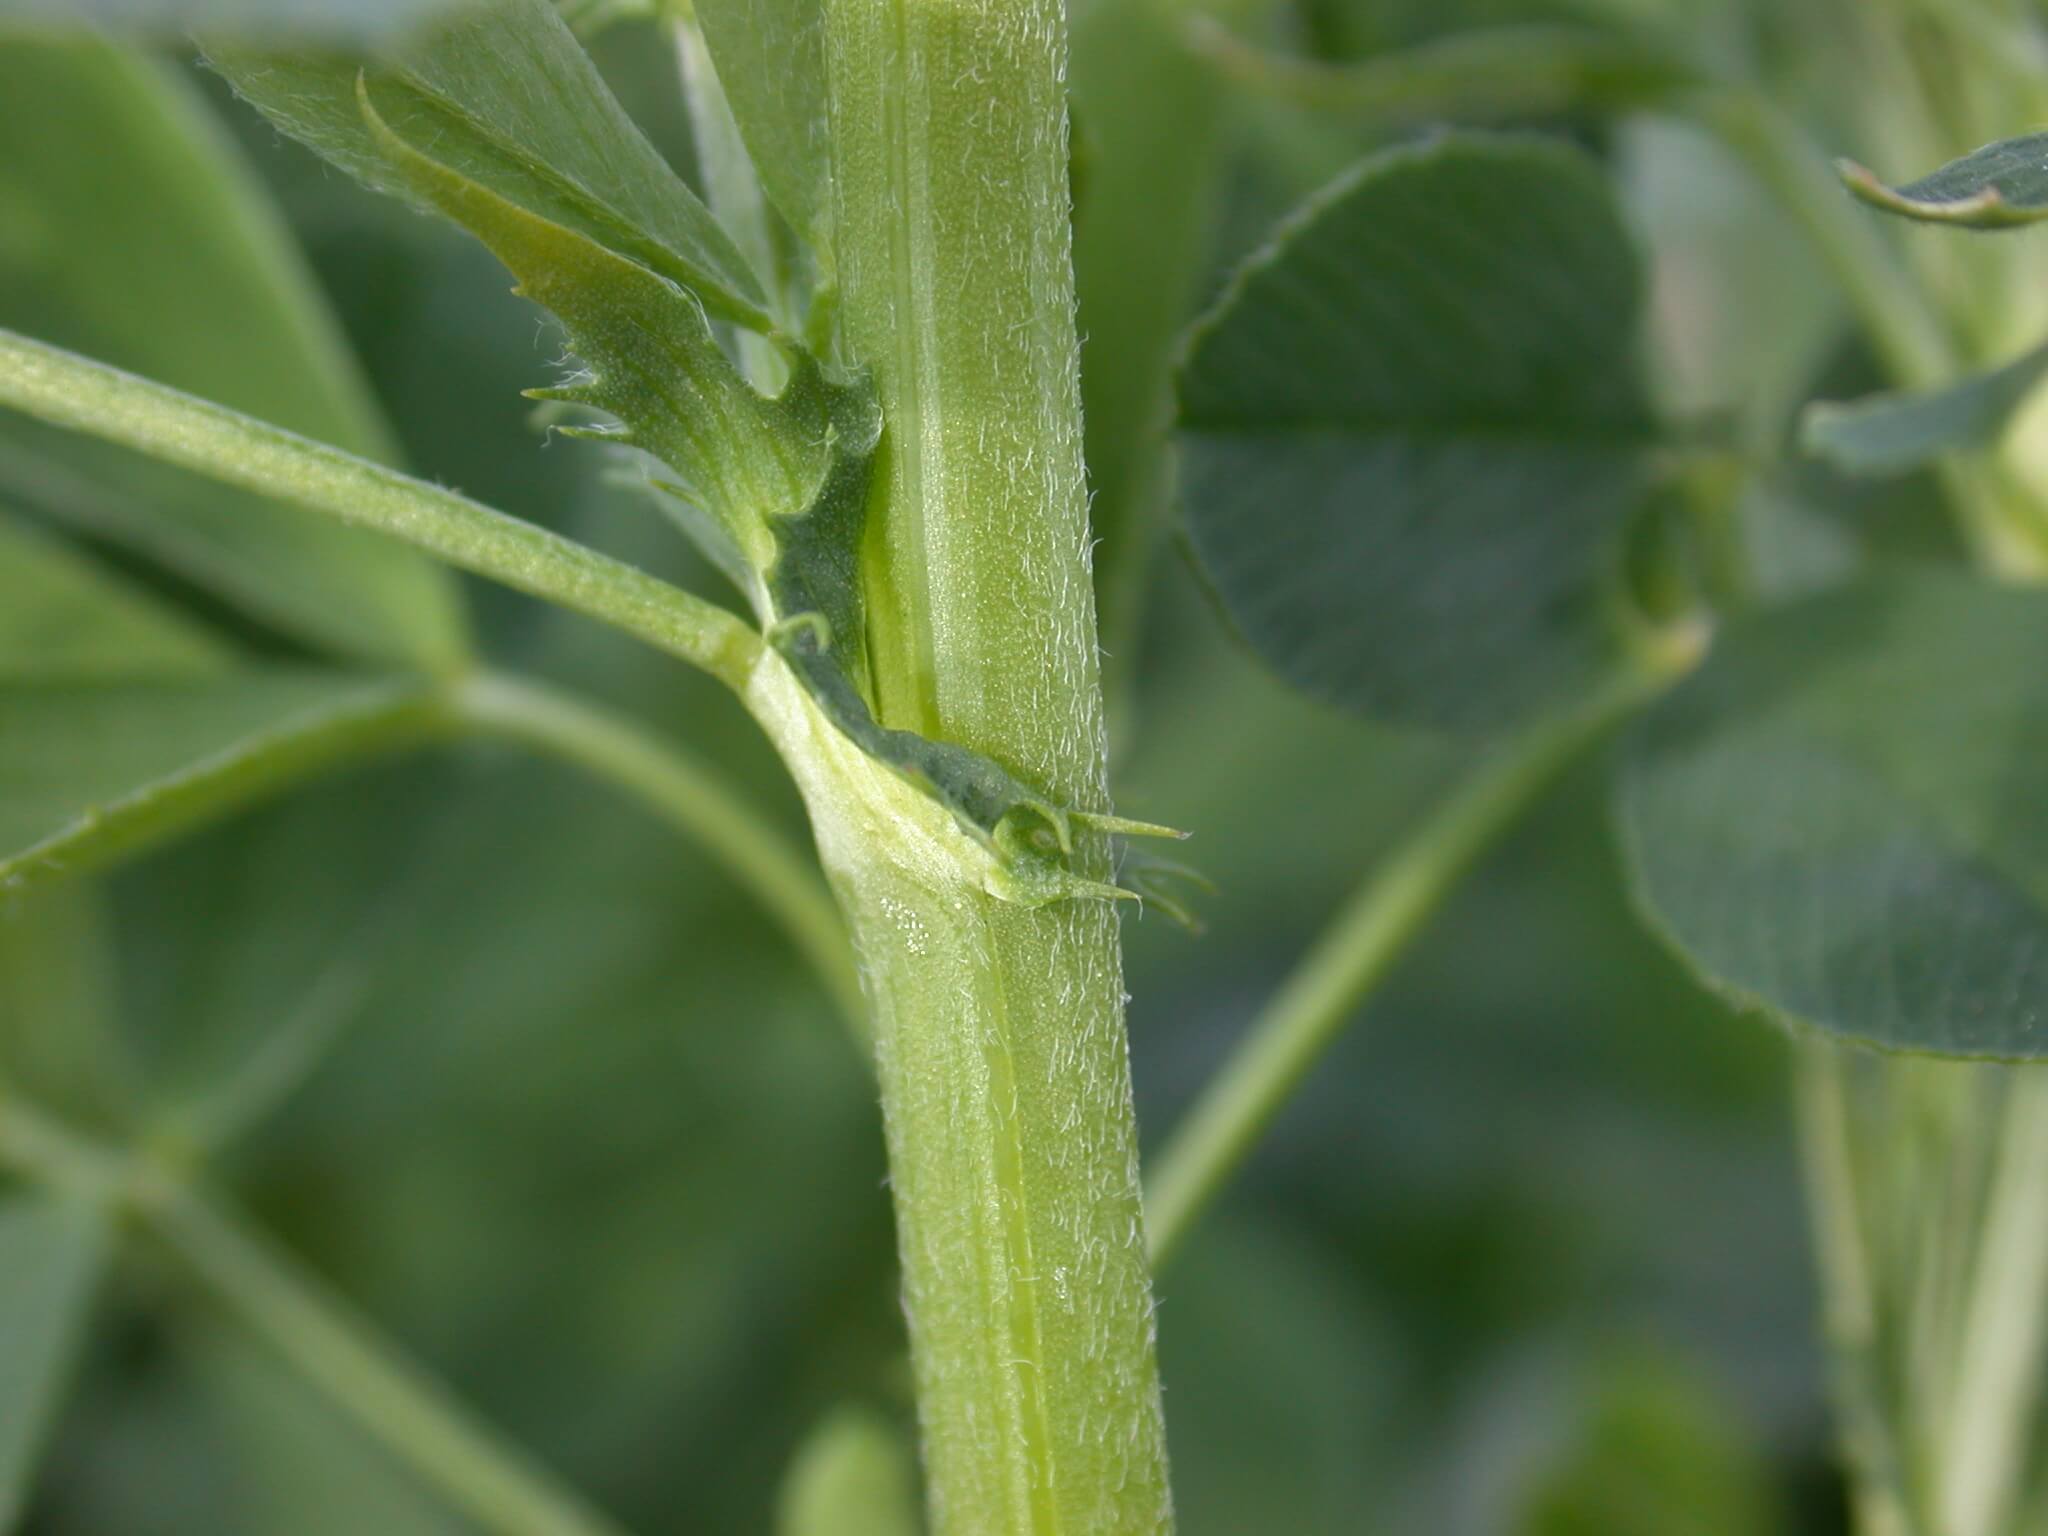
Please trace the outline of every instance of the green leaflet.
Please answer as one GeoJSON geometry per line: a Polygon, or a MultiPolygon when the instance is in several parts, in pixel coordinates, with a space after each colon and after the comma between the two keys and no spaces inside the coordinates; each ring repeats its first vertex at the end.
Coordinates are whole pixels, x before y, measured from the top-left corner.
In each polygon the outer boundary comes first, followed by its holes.
{"type": "Polygon", "coordinates": [[[1989,144],[1915,181],[1893,188],[1868,169],[1852,161],[1838,161],[1838,170],[1851,192],[1871,205],[1913,220],[1984,230],[2016,229],[2048,218],[2048,132],[2037,132],[1989,144]]]}
{"type": "Polygon", "coordinates": [[[1577,151],[1531,139],[1457,135],[1373,157],[1304,207],[1238,275],[1215,310],[1196,327],[1178,380],[1180,480],[1189,544],[1225,610],[1251,647],[1297,687],[1355,713],[1487,737],[1580,705],[1612,671],[1639,633],[1617,579],[1622,530],[1642,504],[1658,435],[1639,360],[1641,265],[1602,170],[1577,151]]]}
{"type": "Polygon", "coordinates": [[[62,1403],[108,1251],[108,1222],[98,1206],[73,1197],[14,1195],[0,1198],[0,1534],[14,1530],[24,1512],[38,1458],[62,1403]]]}
{"type": "Polygon", "coordinates": [[[770,522],[804,514],[826,473],[834,443],[828,393],[811,380],[770,401],[751,387],[717,344],[697,298],[649,269],[560,224],[539,217],[419,150],[382,119],[367,82],[359,82],[360,109],[387,167],[419,197],[481,240],[518,278],[517,292],[555,313],[589,372],[563,386],[529,392],[537,397],[587,406],[616,417],[623,429],[594,434],[643,448],[679,477],[679,494],[714,518],[723,535],[726,564],[763,573],[776,562],[770,522]]]}
{"type": "MultiPolygon", "coordinates": [[[[431,146],[435,163],[505,201],[686,286],[721,317],[764,330],[774,326],[758,281],[715,219],[634,125],[548,0],[495,0],[467,5],[459,18],[417,40],[368,72],[368,90],[377,112],[403,142],[431,146]]],[[[320,54],[269,55],[215,45],[208,59],[271,121],[371,187],[421,203],[423,192],[389,156],[358,104],[359,60],[320,54]]]]}
{"type": "Polygon", "coordinates": [[[216,670],[227,662],[228,650],[185,616],[104,571],[57,540],[0,515],[0,680],[29,677],[136,675],[187,675],[216,670]]]}
{"type": "Polygon", "coordinates": [[[453,728],[450,712],[434,685],[331,672],[239,671],[190,679],[0,682],[0,888],[17,888],[38,878],[79,872],[227,811],[328,765],[427,741],[453,728]]]}
{"type": "MultiPolygon", "coordinates": [[[[391,439],[317,290],[264,193],[203,101],[169,68],[94,40],[62,42],[23,36],[0,42],[0,323],[368,457],[389,458],[391,439]]],[[[0,480],[10,502],[131,547],[287,634],[326,650],[382,664],[445,669],[460,664],[466,645],[454,581],[419,555],[320,517],[10,416],[0,423],[0,480]]]]}
{"type": "Polygon", "coordinates": [[[1627,743],[1618,802],[1623,845],[1639,906],[1708,983],[1738,1003],[1873,1045],[1952,1056],[2027,1059],[2048,1056],[2048,801],[2040,781],[2048,748],[2048,596],[1932,570],[1842,588],[1729,626],[1704,665],[1643,718],[1627,743]]]}
{"type": "Polygon", "coordinates": [[[1998,368],[1974,374],[1939,390],[1879,394],[1847,403],[1817,402],[1808,407],[1801,418],[1800,441],[1805,451],[1852,475],[1879,476],[1902,474],[1927,465],[1945,453],[1982,446],[1992,440],[2048,373],[2048,346],[2039,347],[1998,368]]]}
{"type": "Polygon", "coordinates": [[[804,240],[829,272],[831,261],[830,149],[826,110],[828,95],[823,16],[819,0],[694,0],[693,11],[711,52],[719,80],[768,199],[804,240]]]}

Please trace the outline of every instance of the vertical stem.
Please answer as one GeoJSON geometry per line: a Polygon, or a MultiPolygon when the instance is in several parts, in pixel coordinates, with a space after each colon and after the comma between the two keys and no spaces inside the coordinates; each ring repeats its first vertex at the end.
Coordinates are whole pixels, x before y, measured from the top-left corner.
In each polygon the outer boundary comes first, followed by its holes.
{"type": "Polygon", "coordinates": [[[1836,1387],[1862,1531],[1872,1536],[2008,1536],[2026,1492],[2048,1336],[2048,1225],[2040,1218],[2048,1192],[2048,1072],[2035,1068],[1871,1056],[1816,1039],[1804,1044],[1799,1062],[1800,1120],[1836,1387]]]}
{"type": "Polygon", "coordinates": [[[1917,1536],[1899,1453],[1881,1383],[1884,1375],[1879,1356],[1878,1304],[1869,1233],[1863,1218],[1844,1078],[1851,1062],[1845,1047],[1817,1039],[1799,1042],[1795,1065],[1801,1150],[1822,1287],[1822,1313],[1842,1437],[1852,1472],[1851,1495],[1861,1536],[1917,1536]]]}
{"type": "MultiPolygon", "coordinates": [[[[872,1009],[934,1530],[939,1533],[1165,1532],[1171,1526],[1114,913],[1098,899],[1026,907],[996,899],[943,852],[946,829],[920,823],[920,810],[822,736],[791,753],[860,952],[872,1009]]],[[[871,674],[881,720],[981,751],[1060,804],[1102,810],[1106,775],[1082,467],[1064,100],[1064,15],[1059,0],[825,0],[843,351],[873,377],[887,423],[864,553],[871,674]]],[[[1107,850],[1084,836],[1077,861],[1092,878],[1106,873],[1107,850]]],[[[766,719],[780,708],[767,672],[753,700],[766,719]]]]}
{"type": "Polygon", "coordinates": [[[1996,1147],[1967,1300],[1960,1310],[1960,1335],[1953,1400],[1939,1439],[1941,1530],[1960,1536],[1986,1536],[2009,1529],[2010,1513],[2023,1489],[2027,1447],[2037,1419],[2037,1402],[2048,1335],[2048,1149],[2048,1074],[2040,1068],[2010,1067],[1997,1115],[1996,1147]]]}

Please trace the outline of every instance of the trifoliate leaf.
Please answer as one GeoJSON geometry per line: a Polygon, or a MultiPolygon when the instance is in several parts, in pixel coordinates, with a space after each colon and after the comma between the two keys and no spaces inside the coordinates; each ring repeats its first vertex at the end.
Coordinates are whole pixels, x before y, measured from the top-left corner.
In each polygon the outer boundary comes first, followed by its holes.
{"type": "Polygon", "coordinates": [[[2048,747],[2048,595],[1931,571],[1848,587],[1731,625],[1703,667],[1650,712],[1628,742],[1618,801],[1624,848],[1641,908],[1710,984],[1741,1004],[1875,1045],[1947,1055],[2020,1059],[2048,1056],[2048,798],[2040,783],[2048,747]]]}
{"type": "Polygon", "coordinates": [[[76,1198],[14,1194],[0,1198],[0,1533],[13,1531],[24,1512],[40,1454],[62,1404],[110,1244],[105,1212],[76,1198]]]}
{"type": "Polygon", "coordinates": [[[1373,157],[1306,206],[1240,271],[1220,305],[1197,327],[1178,383],[1181,486],[1192,553],[1251,648],[1300,688],[1356,713],[1485,735],[1575,704],[1612,668],[1627,631],[1616,576],[1621,531],[1643,497],[1656,435],[1638,355],[1642,284],[1639,258],[1600,168],[1576,151],[1535,140],[1463,135],[1373,157]]]}

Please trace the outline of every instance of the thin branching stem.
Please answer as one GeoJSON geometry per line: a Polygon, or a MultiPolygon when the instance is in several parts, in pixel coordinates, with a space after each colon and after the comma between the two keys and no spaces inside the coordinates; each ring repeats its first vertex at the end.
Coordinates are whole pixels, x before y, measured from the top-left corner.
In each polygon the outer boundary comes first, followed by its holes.
{"type": "Polygon", "coordinates": [[[622,1529],[485,1425],[442,1384],[405,1357],[366,1320],[222,1201],[185,1184],[161,1180],[146,1186],[138,1206],[144,1228],[170,1248],[221,1306],[343,1410],[391,1454],[434,1485],[454,1505],[494,1536],[624,1536],[622,1529]]]}
{"type": "Polygon", "coordinates": [[[457,713],[472,727],[569,762],[630,795],[704,849],[773,917],[809,964],[849,1022],[861,1029],[865,1016],[858,975],[842,919],[812,861],[784,834],[705,764],[626,717],[533,680],[502,674],[485,674],[467,682],[458,691],[457,713]]]}
{"type": "Polygon", "coordinates": [[[740,688],[763,646],[758,634],[736,615],[624,563],[435,486],[157,383],[0,329],[0,403],[54,425],[103,439],[218,480],[334,516],[346,523],[389,535],[458,567],[613,625],[740,688]]]}
{"type": "MultiPolygon", "coordinates": [[[[625,793],[708,855],[777,923],[858,1037],[865,1041],[865,1018],[857,972],[841,918],[811,858],[711,766],[629,718],[530,678],[494,672],[467,680],[453,690],[447,709],[452,729],[504,742],[561,761],[625,793]]],[[[321,1065],[360,1008],[372,980],[372,968],[350,948],[313,982],[302,1001],[226,1081],[176,1114],[170,1131],[202,1149],[227,1145],[274,1113],[321,1065]]]]}
{"type": "Polygon", "coordinates": [[[1148,1191],[1147,1220],[1154,1265],[1165,1265],[1317,1061],[1324,1055],[1476,859],[1520,820],[1567,765],[1657,690],[1645,674],[1631,673],[1592,706],[1561,721],[1546,722],[1483,761],[1424,818],[1410,835],[1372,870],[1278,991],[1176,1129],[1157,1160],[1148,1191]]]}
{"type": "Polygon", "coordinates": [[[350,1307],[222,1201],[155,1162],[100,1145],[13,1095],[0,1093],[0,1167],[52,1187],[123,1203],[139,1231],[163,1243],[228,1315],[264,1342],[397,1459],[409,1466],[492,1536],[625,1536],[620,1528],[497,1436],[423,1369],[408,1360],[350,1307]]]}

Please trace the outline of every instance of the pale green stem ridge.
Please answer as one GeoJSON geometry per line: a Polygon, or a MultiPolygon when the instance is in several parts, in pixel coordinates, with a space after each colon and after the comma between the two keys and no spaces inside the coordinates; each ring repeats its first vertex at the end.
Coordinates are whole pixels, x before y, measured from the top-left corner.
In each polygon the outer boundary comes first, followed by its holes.
{"type": "Polygon", "coordinates": [[[762,646],[758,635],[737,616],[623,563],[455,494],[198,398],[0,329],[0,403],[55,425],[101,438],[228,483],[335,516],[346,523],[384,533],[467,570],[612,625],[737,686],[762,646]]]}
{"type": "Polygon", "coordinates": [[[1355,1015],[1360,1003],[1388,973],[1474,860],[1515,824],[1567,764],[1654,691],[1655,684],[1633,674],[1593,704],[1566,718],[1542,724],[1480,762],[1365,879],[1254,1023],[1175,1130],[1157,1160],[1148,1186],[1147,1217],[1155,1266],[1164,1266],[1307,1074],[1355,1015]]]}
{"type": "Polygon", "coordinates": [[[456,694],[457,715],[475,729],[549,753],[628,793],[703,848],[773,917],[810,965],[850,1024],[862,1030],[865,1010],[845,926],[812,862],[709,768],[627,718],[528,679],[488,673],[463,683],[456,694]]]}
{"type": "Polygon", "coordinates": [[[352,1418],[371,1438],[412,1468],[492,1536],[623,1536],[621,1529],[496,1437],[422,1370],[403,1359],[367,1323],[226,1207],[161,1167],[99,1146],[15,1098],[0,1094],[0,1165],[49,1185],[125,1202],[140,1227],[177,1254],[215,1300],[352,1418]]]}

